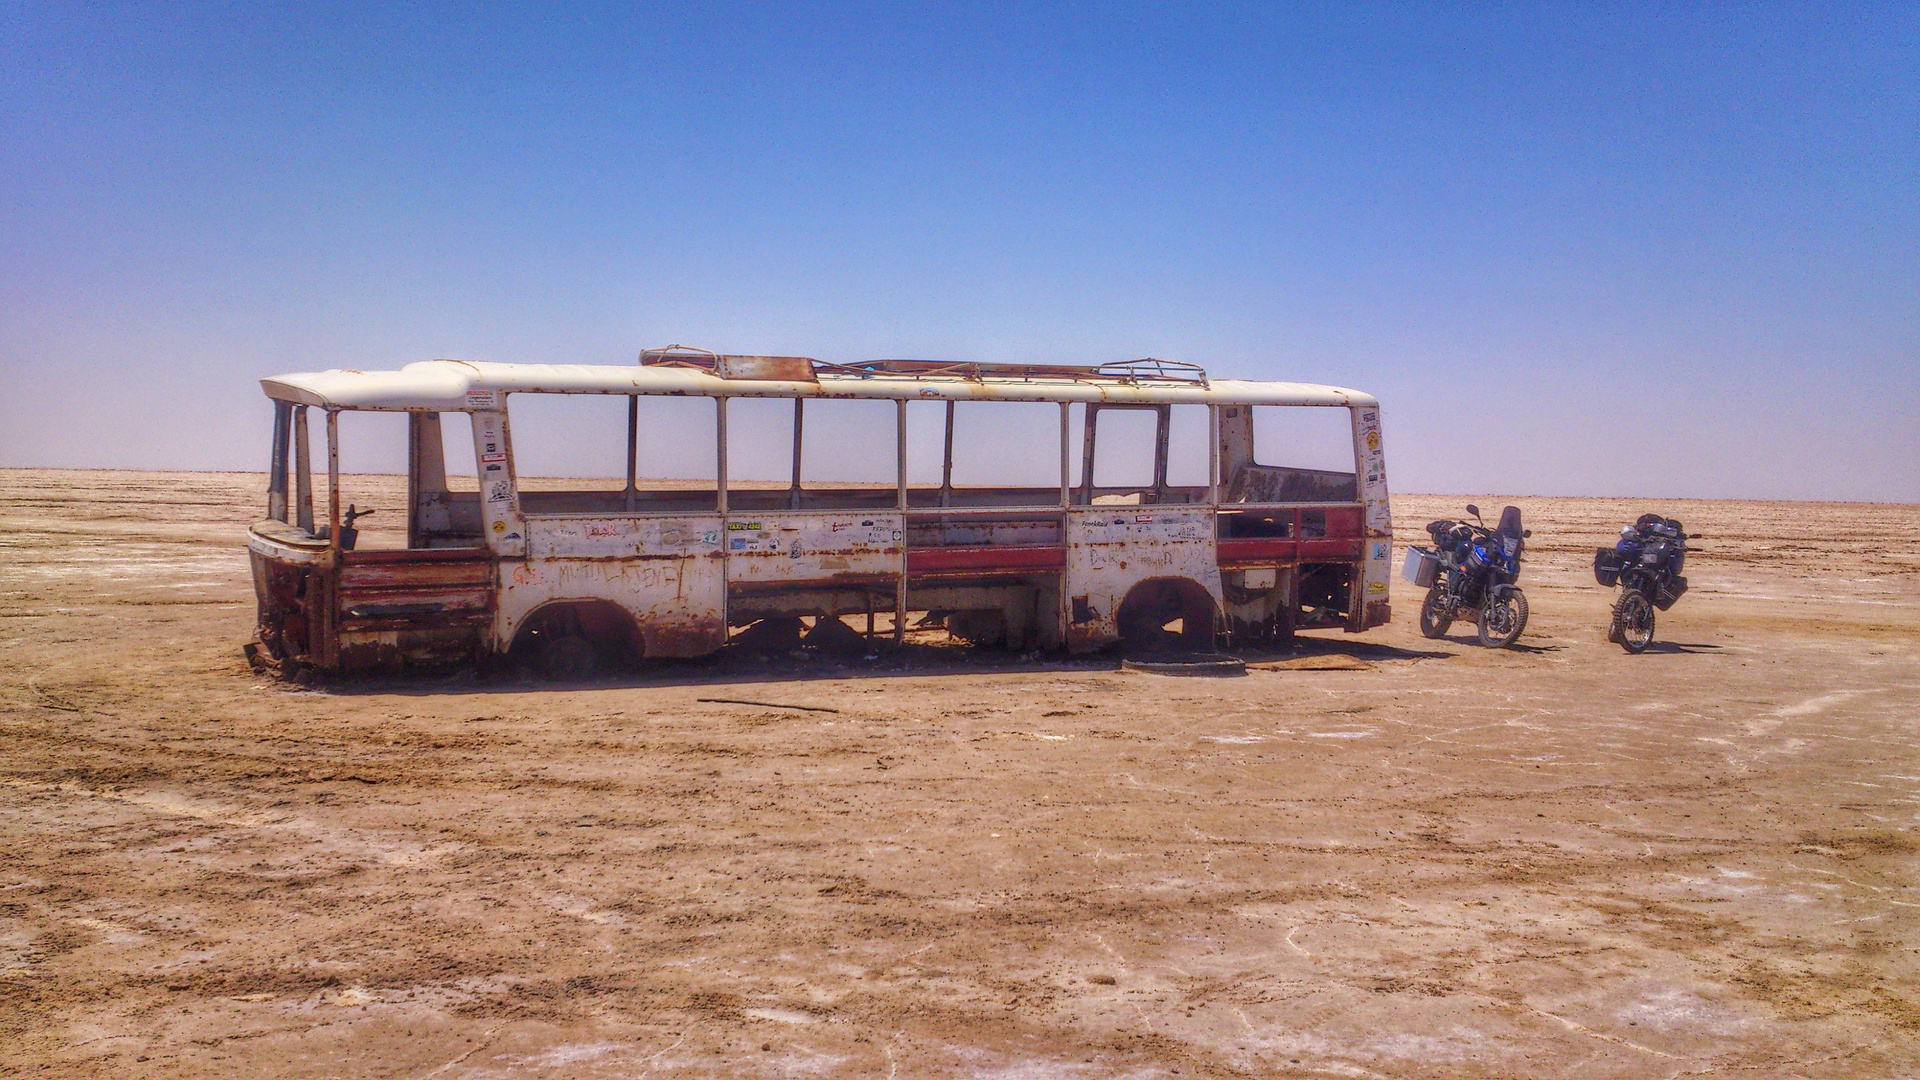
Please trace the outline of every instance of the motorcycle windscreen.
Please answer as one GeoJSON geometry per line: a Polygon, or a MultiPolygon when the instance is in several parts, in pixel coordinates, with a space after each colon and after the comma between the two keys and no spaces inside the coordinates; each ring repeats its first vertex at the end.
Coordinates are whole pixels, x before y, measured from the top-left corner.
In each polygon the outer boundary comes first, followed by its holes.
{"type": "Polygon", "coordinates": [[[1502,535],[1516,537],[1521,537],[1523,532],[1521,512],[1517,506],[1507,506],[1503,510],[1497,525],[1495,532],[1502,535]]]}
{"type": "Polygon", "coordinates": [[[1503,510],[1494,533],[1502,538],[1502,551],[1510,558],[1517,561],[1523,546],[1523,531],[1521,513],[1518,507],[1508,505],[1503,510]]]}

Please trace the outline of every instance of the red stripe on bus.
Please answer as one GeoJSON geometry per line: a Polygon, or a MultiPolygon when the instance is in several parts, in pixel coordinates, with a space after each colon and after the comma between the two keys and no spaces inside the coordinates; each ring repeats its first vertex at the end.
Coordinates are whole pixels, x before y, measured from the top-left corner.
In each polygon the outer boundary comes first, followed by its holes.
{"type": "Polygon", "coordinates": [[[1287,538],[1235,538],[1218,541],[1218,560],[1221,565],[1266,564],[1300,561],[1329,561],[1356,562],[1361,560],[1362,542],[1356,539],[1338,538],[1291,539],[1287,538]]]}
{"type": "Polygon", "coordinates": [[[1359,540],[1343,539],[1304,539],[1299,542],[1299,556],[1302,561],[1360,561],[1362,545],[1359,540]]]}

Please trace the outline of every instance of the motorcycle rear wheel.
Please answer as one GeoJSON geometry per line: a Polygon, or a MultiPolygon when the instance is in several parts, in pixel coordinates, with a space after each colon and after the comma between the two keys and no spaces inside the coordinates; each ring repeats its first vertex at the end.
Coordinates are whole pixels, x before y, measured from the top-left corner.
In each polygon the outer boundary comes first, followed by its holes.
{"type": "Polygon", "coordinates": [[[1437,584],[1430,588],[1421,607],[1419,617],[1419,628],[1424,637],[1431,639],[1438,639],[1444,636],[1453,622],[1453,617],[1448,612],[1446,605],[1446,594],[1441,586],[1437,584]]]}
{"type": "Polygon", "coordinates": [[[1655,610],[1647,597],[1635,588],[1623,592],[1612,611],[1612,626],[1617,629],[1617,641],[1628,654],[1641,654],[1652,642],[1655,626],[1655,610]]]}
{"type": "Polygon", "coordinates": [[[1492,648],[1504,648],[1514,643],[1522,633],[1528,620],[1529,610],[1526,598],[1520,590],[1513,589],[1496,598],[1490,597],[1481,608],[1477,625],[1478,638],[1481,645],[1492,648]]]}

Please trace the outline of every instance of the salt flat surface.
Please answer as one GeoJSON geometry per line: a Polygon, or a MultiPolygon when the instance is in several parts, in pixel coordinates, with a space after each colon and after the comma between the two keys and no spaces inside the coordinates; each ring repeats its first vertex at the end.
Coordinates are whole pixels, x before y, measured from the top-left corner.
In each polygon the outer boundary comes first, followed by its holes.
{"type": "MultiPolygon", "coordinates": [[[[1419,542],[1426,519],[1516,501],[1535,531],[1524,579],[1535,614],[1518,651],[1421,639],[1411,626],[1418,601],[1396,578],[1392,627],[1306,642],[1367,661],[1344,670],[1272,670],[1219,681],[1121,673],[1113,661],[718,664],[562,689],[457,677],[296,689],[251,674],[240,657],[253,612],[241,533],[265,502],[257,475],[0,471],[0,1071],[39,1076],[820,1076],[1058,1078],[1201,1076],[1902,1076],[1920,1071],[1920,507],[1398,496],[1399,540],[1419,542]],[[1661,618],[1654,651],[1631,658],[1601,638],[1610,594],[1591,582],[1591,550],[1646,508],[1703,532],[1687,598],[1661,618]],[[833,707],[832,715],[695,701],[746,680],[754,700],[833,707]]],[[[398,478],[351,478],[343,487],[388,530],[400,519],[398,478]]]]}

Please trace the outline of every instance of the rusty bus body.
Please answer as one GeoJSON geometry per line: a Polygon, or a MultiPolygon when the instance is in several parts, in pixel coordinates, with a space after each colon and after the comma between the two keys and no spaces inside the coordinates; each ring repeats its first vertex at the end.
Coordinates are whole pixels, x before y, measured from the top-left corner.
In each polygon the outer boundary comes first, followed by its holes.
{"type": "Polygon", "coordinates": [[[536,646],[600,659],[703,656],[759,620],[832,619],[889,612],[895,641],[912,614],[975,642],[1086,653],[1136,636],[1177,633],[1192,644],[1284,638],[1301,628],[1365,629],[1386,622],[1390,532],[1378,402],[1355,390],[1287,383],[1211,380],[1196,366],[1154,361],[1087,367],[882,361],[840,366],[801,358],[724,356],[676,347],[646,353],[637,367],[422,362],[395,371],[302,373],[262,380],[276,411],[267,515],[248,536],[258,603],[258,655],[291,667],[338,671],[488,661],[536,646]],[[626,487],[622,491],[531,491],[516,470],[511,418],[516,397],[531,395],[625,395],[628,408],[626,487]],[[340,416],[360,409],[408,416],[407,546],[396,550],[357,550],[341,508],[340,416]],[[895,483],[802,491],[798,454],[807,401],[872,398],[893,404],[895,483]],[[978,402],[1056,403],[1059,438],[1031,451],[1058,482],[974,489],[953,484],[954,410],[978,402]],[[634,474],[639,402],[656,394],[711,403],[716,481],[690,490],[642,486],[634,474]],[[791,490],[728,483],[728,403],[754,398],[791,399],[795,454],[791,490]],[[1255,409],[1342,410],[1352,471],[1269,466],[1255,462],[1255,409]],[[1099,487],[1100,416],[1123,409],[1156,429],[1152,482],[1099,487]],[[945,460],[940,483],[908,483],[908,403],[945,404],[945,460]],[[1171,484],[1168,475],[1169,415],[1204,416],[1204,483],[1171,484]],[[477,491],[450,488],[440,417],[461,412],[470,417],[477,491]],[[310,415],[324,416],[325,521],[317,521],[310,415]]]}

